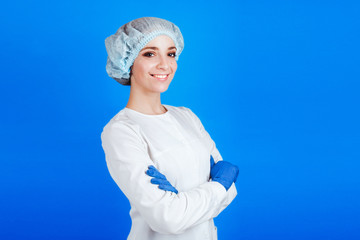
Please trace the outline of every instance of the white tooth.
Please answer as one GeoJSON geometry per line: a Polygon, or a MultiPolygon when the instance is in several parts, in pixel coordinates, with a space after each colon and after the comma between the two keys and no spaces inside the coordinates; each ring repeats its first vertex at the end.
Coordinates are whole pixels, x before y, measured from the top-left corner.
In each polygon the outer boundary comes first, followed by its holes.
{"type": "Polygon", "coordinates": [[[155,77],[160,78],[166,78],[167,75],[154,75],[155,77]]]}

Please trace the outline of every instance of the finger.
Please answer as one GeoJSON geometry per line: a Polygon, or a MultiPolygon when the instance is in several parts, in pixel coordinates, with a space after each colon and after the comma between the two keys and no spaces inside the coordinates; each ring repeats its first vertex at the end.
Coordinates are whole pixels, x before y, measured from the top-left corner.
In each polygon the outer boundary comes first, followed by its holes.
{"type": "Polygon", "coordinates": [[[149,165],[148,168],[151,169],[156,169],[153,165],[149,165]]]}
{"type": "Polygon", "coordinates": [[[238,177],[239,172],[239,168],[236,166],[235,165],[236,171],[235,169],[236,174],[235,172],[235,178],[234,183],[235,183],[238,177]]]}
{"type": "Polygon", "coordinates": [[[166,185],[166,184],[170,185],[170,184],[167,180],[163,179],[155,178],[153,178],[149,181],[153,184],[156,184],[161,185],[159,184],[166,185]]]}
{"type": "Polygon", "coordinates": [[[162,179],[166,179],[167,178],[156,169],[156,168],[149,166],[149,168],[146,172],[147,175],[158,178],[162,179]]]}
{"type": "Polygon", "coordinates": [[[173,187],[171,185],[167,184],[161,184],[160,183],[159,188],[166,191],[171,191],[173,187]]]}
{"type": "Polygon", "coordinates": [[[169,185],[159,185],[159,188],[166,191],[170,191],[176,193],[177,194],[178,193],[177,188],[176,190],[173,186],[169,185]]]}

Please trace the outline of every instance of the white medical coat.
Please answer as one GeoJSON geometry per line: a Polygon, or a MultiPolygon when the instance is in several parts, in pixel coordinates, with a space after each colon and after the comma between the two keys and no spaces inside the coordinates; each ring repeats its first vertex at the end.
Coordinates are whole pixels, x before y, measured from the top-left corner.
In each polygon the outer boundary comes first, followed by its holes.
{"type": "Polygon", "coordinates": [[[210,153],[216,162],[223,160],[215,144],[197,116],[189,108],[164,105],[168,109],[166,113],[158,115],[147,115],[128,108],[123,109],[111,119],[109,123],[105,126],[101,135],[102,143],[106,158],[107,166],[112,177],[119,187],[129,200],[131,207],[130,213],[132,224],[128,240],[170,240],[174,239],[181,240],[212,240],[217,239],[217,231],[213,220],[223,209],[227,207],[237,194],[234,183],[227,192],[220,183],[209,181],[210,173],[210,153]],[[149,165],[154,165],[178,191],[178,194],[160,189],[150,182],[151,177],[145,174],[149,165]]]}

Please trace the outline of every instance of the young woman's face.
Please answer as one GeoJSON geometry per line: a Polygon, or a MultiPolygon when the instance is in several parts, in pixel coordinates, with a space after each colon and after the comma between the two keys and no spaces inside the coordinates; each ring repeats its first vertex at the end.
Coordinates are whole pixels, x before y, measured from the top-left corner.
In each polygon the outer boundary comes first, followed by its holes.
{"type": "Polygon", "coordinates": [[[177,69],[177,63],[175,59],[176,51],[175,45],[172,39],[165,35],[160,35],[148,43],[139,53],[133,64],[132,68],[131,83],[131,87],[141,91],[144,93],[160,93],[166,91],[173,78],[175,73],[177,69]]]}

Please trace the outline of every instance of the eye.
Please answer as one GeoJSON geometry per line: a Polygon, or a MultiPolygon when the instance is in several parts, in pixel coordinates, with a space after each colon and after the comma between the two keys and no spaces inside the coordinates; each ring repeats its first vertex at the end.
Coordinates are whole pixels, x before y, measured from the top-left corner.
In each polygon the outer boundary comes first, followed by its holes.
{"type": "Polygon", "coordinates": [[[152,52],[147,52],[142,55],[144,56],[149,57],[153,56],[151,55],[155,53],[152,52]]]}
{"type": "Polygon", "coordinates": [[[172,52],[174,53],[169,53],[169,54],[171,57],[175,57],[176,56],[176,52],[172,52]]]}

